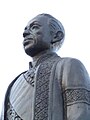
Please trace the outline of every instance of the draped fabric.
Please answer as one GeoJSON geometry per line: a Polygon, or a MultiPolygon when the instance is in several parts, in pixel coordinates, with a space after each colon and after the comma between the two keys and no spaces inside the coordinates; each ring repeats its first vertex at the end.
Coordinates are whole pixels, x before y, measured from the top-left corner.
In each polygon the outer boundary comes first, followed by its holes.
{"type": "Polygon", "coordinates": [[[8,88],[10,95],[9,93],[5,99],[8,97],[9,98],[6,102],[7,107],[5,106],[7,108],[5,116],[6,116],[6,119],[2,117],[2,119],[0,120],[89,120],[90,118],[90,79],[88,74],[84,66],[79,60],[71,58],[61,58],[57,56],[57,55],[53,53],[53,54],[46,55],[46,57],[42,57],[42,58],[38,63],[36,67],[32,68],[31,68],[26,72],[22,74],[16,79],[11,88],[8,88]]]}

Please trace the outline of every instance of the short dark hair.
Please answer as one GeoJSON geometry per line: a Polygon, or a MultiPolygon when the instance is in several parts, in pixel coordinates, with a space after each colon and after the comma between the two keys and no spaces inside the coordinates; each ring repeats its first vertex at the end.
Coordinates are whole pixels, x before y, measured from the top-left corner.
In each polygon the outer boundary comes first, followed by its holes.
{"type": "Polygon", "coordinates": [[[49,23],[50,21],[50,27],[53,31],[57,31],[57,29],[61,30],[65,35],[65,31],[63,26],[62,23],[51,15],[50,14],[42,13],[44,14],[39,14],[41,17],[41,15],[46,16],[50,18],[49,23]]]}
{"type": "MultiPolygon", "coordinates": [[[[57,43],[61,45],[57,45],[60,47],[58,47],[59,49],[62,45],[64,41],[65,35],[65,31],[63,26],[62,23],[51,15],[49,14],[44,13],[42,14],[37,15],[40,16],[45,16],[49,18],[49,26],[51,30],[52,35],[54,33],[58,33],[56,32],[61,31],[63,33],[63,37],[62,40],[57,43]]],[[[55,46],[55,43],[54,44],[55,46]]]]}

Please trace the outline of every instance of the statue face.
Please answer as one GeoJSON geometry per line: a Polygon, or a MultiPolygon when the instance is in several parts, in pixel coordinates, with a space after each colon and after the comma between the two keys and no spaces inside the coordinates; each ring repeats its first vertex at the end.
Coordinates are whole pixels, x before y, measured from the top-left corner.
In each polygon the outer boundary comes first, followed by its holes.
{"type": "Polygon", "coordinates": [[[32,57],[33,57],[39,53],[46,50],[50,49],[50,45],[52,37],[50,33],[50,29],[48,23],[49,18],[46,16],[36,16],[35,18],[30,21],[29,22],[25,28],[23,35],[24,39],[23,44],[26,54],[27,54],[32,57]]]}

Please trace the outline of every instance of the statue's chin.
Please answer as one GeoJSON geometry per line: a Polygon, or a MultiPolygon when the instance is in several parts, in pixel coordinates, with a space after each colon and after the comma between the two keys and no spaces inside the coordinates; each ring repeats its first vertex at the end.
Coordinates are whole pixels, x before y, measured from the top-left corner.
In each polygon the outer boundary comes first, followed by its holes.
{"type": "Polygon", "coordinates": [[[39,49],[34,48],[36,47],[30,47],[32,48],[28,47],[29,48],[25,49],[25,53],[30,56],[33,57],[35,56],[40,52],[39,49]]]}
{"type": "Polygon", "coordinates": [[[24,47],[25,53],[30,56],[33,57],[34,57],[40,53],[49,49],[50,49],[50,45],[38,40],[38,42],[36,41],[30,42],[30,44],[26,44],[24,47]]]}
{"type": "Polygon", "coordinates": [[[32,46],[33,48],[33,43],[31,44],[29,44],[23,47],[25,48],[23,49],[27,50],[31,48],[32,46]]]}
{"type": "Polygon", "coordinates": [[[28,55],[32,57],[36,55],[38,50],[36,46],[38,46],[33,42],[31,42],[31,43],[24,46],[25,53],[28,55]]]}
{"type": "Polygon", "coordinates": [[[44,51],[49,50],[46,48],[44,48],[41,46],[42,47],[38,46],[40,47],[34,46],[32,47],[27,47],[26,49],[24,48],[26,54],[32,57],[34,57],[38,55],[38,54],[43,52],[44,51]]]}
{"type": "Polygon", "coordinates": [[[36,55],[36,51],[35,53],[34,49],[27,48],[26,50],[25,48],[25,53],[30,56],[33,57],[36,55]]]}

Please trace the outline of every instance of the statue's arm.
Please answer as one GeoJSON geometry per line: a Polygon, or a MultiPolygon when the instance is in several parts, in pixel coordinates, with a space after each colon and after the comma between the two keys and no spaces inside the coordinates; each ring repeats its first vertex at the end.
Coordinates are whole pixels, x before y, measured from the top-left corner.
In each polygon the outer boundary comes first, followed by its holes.
{"type": "Polygon", "coordinates": [[[71,59],[69,60],[68,58],[67,63],[66,61],[63,68],[62,83],[63,96],[64,102],[64,112],[65,120],[90,120],[90,79],[88,74],[84,66],[79,60],[75,59],[71,59]]]}

